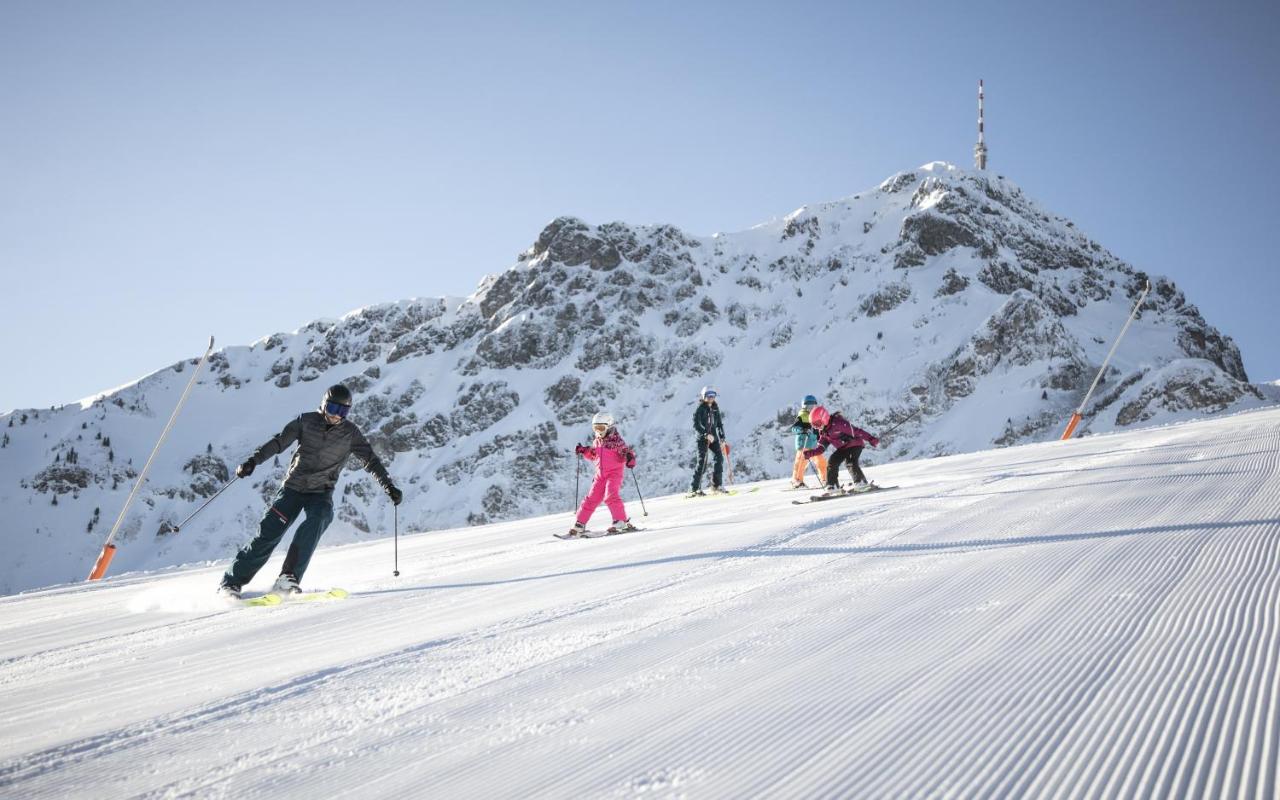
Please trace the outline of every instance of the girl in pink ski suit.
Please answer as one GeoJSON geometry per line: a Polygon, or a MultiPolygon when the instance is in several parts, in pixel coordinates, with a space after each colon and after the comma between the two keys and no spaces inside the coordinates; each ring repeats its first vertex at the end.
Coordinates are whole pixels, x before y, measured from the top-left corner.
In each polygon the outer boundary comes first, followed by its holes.
{"type": "Polygon", "coordinates": [[[596,462],[597,468],[596,475],[588,493],[583,500],[577,515],[575,529],[583,530],[602,499],[611,512],[615,527],[630,524],[620,494],[620,490],[624,477],[624,468],[635,467],[636,459],[634,451],[628,447],[613,425],[596,424],[592,426],[596,436],[591,447],[576,446],[575,451],[588,461],[596,462]]]}

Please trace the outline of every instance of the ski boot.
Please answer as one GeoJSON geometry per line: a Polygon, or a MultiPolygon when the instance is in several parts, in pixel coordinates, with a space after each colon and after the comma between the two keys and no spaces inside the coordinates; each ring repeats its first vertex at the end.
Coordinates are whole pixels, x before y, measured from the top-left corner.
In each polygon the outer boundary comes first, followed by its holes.
{"type": "Polygon", "coordinates": [[[711,494],[730,494],[729,490],[721,486],[713,486],[711,490],[711,494]]]}
{"type": "Polygon", "coordinates": [[[703,497],[707,494],[700,489],[694,489],[684,496],[687,498],[703,497]]]}
{"type": "Polygon", "coordinates": [[[271,592],[282,596],[301,594],[302,592],[298,584],[298,580],[292,575],[288,574],[281,574],[276,580],[272,587],[271,592]]]}
{"type": "Polygon", "coordinates": [[[873,488],[874,485],[867,481],[856,481],[848,487],[848,493],[861,493],[869,491],[873,488]]]}
{"type": "Polygon", "coordinates": [[[791,485],[791,489],[803,489],[808,486],[802,481],[793,481],[791,485]]]}
{"type": "Polygon", "coordinates": [[[216,592],[219,597],[228,600],[233,600],[237,601],[242,600],[241,587],[228,583],[224,583],[220,584],[216,592]]]}
{"type": "Polygon", "coordinates": [[[586,536],[587,528],[583,523],[576,523],[569,529],[568,534],[570,537],[577,538],[583,538],[586,536]]]}
{"type": "Polygon", "coordinates": [[[612,534],[617,534],[630,532],[640,530],[633,525],[629,519],[624,520],[616,521],[608,528],[607,533],[612,534]]]}
{"type": "Polygon", "coordinates": [[[831,497],[843,495],[845,492],[837,485],[827,485],[822,494],[823,497],[831,497]]]}

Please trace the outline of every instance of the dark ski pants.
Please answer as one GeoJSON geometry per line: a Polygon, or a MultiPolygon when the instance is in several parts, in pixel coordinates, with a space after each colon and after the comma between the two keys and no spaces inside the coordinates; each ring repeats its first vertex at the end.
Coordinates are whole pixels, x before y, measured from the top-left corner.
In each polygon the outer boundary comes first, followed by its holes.
{"type": "Polygon", "coordinates": [[[280,573],[291,574],[300,582],[321,536],[333,519],[332,492],[304,493],[282,487],[262,518],[257,536],[237,552],[235,559],[223,578],[225,584],[244,586],[251,580],[267,561],[293,521],[301,513],[306,516],[295,533],[280,573]]]}
{"type": "Polygon", "coordinates": [[[839,469],[842,464],[846,464],[852,477],[855,482],[865,482],[866,478],[859,464],[860,456],[863,449],[862,445],[849,448],[837,449],[832,455],[828,463],[826,478],[827,487],[837,486],[839,469]]]}
{"type": "Polygon", "coordinates": [[[722,486],[724,457],[719,440],[709,444],[703,435],[698,435],[697,450],[694,462],[694,472],[692,480],[691,491],[698,491],[701,487],[701,482],[706,466],[708,451],[713,456],[712,485],[716,487],[722,486]]]}

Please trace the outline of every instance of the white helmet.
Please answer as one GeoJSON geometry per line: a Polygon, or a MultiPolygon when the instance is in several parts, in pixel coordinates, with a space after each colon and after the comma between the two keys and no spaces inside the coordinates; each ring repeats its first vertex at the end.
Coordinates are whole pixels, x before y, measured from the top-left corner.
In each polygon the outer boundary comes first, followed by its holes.
{"type": "Polygon", "coordinates": [[[715,388],[711,386],[703,386],[699,393],[699,398],[704,401],[710,398],[715,398],[718,394],[715,388]]]}
{"type": "Polygon", "coordinates": [[[616,424],[613,416],[607,412],[603,411],[594,415],[592,419],[592,425],[604,425],[612,427],[616,424]]]}

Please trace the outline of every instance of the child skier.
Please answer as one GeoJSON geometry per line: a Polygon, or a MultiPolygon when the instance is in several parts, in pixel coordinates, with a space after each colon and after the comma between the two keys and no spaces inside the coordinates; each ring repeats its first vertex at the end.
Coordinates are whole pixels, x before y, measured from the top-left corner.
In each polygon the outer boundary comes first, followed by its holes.
{"type": "Polygon", "coordinates": [[[867,443],[876,448],[880,440],[873,435],[851,424],[840,412],[830,413],[822,406],[817,406],[810,411],[809,417],[811,425],[820,432],[817,446],[803,451],[806,458],[815,457],[823,452],[828,444],[837,448],[829,461],[826,472],[826,490],[828,494],[839,493],[838,475],[840,464],[847,463],[854,483],[850,490],[855,492],[868,491],[871,487],[859,465],[860,454],[867,443]]]}
{"type": "Polygon", "coordinates": [[[607,533],[622,533],[638,530],[629,520],[619,492],[624,478],[624,468],[634,468],[636,461],[635,451],[627,446],[616,429],[614,419],[608,412],[599,412],[592,418],[592,427],[595,438],[591,446],[576,445],[575,452],[586,460],[596,462],[597,472],[590,489],[581,504],[574,524],[568,533],[572,536],[583,536],[587,532],[586,524],[602,500],[610,510],[614,521],[607,533]]]}
{"type": "MultiPolygon", "coordinates": [[[[795,452],[792,488],[798,489],[806,487],[805,478],[810,458],[806,456],[804,451],[816,447],[818,442],[818,434],[814,432],[810,419],[811,412],[819,403],[814,395],[806,395],[803,400],[796,419],[790,430],[795,436],[795,452]]],[[[820,453],[812,458],[820,481],[824,481],[827,468],[827,460],[824,454],[820,453]]]]}
{"type": "Polygon", "coordinates": [[[727,494],[728,490],[723,487],[723,472],[726,446],[722,415],[718,406],[716,389],[705,385],[699,392],[699,403],[694,412],[693,421],[696,437],[696,450],[693,464],[694,470],[690,491],[686,497],[697,497],[706,495],[701,489],[701,481],[706,468],[708,455],[712,456],[712,493],[727,494]]]}

